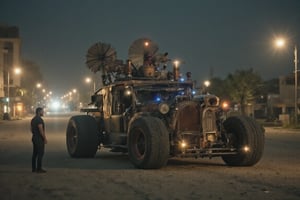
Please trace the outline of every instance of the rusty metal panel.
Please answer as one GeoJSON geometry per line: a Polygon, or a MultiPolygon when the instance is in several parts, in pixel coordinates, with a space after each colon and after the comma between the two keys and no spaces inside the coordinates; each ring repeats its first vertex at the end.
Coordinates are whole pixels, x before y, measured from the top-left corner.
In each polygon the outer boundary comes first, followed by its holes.
{"type": "Polygon", "coordinates": [[[189,102],[184,102],[179,105],[178,110],[178,122],[177,126],[178,130],[183,131],[200,131],[201,127],[200,118],[200,106],[196,102],[188,101],[189,102]]]}

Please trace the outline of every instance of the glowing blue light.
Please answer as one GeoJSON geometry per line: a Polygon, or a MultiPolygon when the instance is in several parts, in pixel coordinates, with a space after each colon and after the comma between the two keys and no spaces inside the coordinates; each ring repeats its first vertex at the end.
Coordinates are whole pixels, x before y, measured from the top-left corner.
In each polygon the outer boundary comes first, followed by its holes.
{"type": "Polygon", "coordinates": [[[183,82],[184,82],[184,78],[180,78],[180,81],[183,82]]]}
{"type": "Polygon", "coordinates": [[[155,100],[156,102],[160,102],[161,100],[161,98],[160,97],[156,97],[155,100]]]}
{"type": "Polygon", "coordinates": [[[196,91],[193,90],[192,93],[194,96],[196,93],[196,91]]]}

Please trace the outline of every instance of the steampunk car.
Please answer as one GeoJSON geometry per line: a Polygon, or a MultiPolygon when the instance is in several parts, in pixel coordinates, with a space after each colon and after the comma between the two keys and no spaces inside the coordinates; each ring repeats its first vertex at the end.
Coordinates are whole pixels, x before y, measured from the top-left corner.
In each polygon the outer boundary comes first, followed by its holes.
{"type": "Polygon", "coordinates": [[[252,118],[244,116],[233,116],[227,117],[219,102],[219,97],[210,94],[194,95],[194,85],[189,73],[187,78],[180,77],[178,66],[174,65],[172,71],[166,73],[156,67],[160,64],[167,65],[166,53],[158,58],[153,59],[158,48],[152,41],[146,38],[142,38],[135,41],[129,49],[129,59],[125,65],[113,58],[117,56],[108,44],[98,43],[90,48],[87,57],[87,64],[93,71],[102,70],[103,86],[92,95],[92,107],[83,109],[86,114],[71,117],[68,123],[66,134],[67,149],[71,157],[94,157],[99,148],[109,148],[114,152],[126,152],[134,166],[138,168],[149,169],[161,168],[165,165],[170,157],[188,157],[201,158],[206,157],[210,158],[220,156],[228,166],[251,166],[257,163],[262,157],[264,146],[264,133],[262,129],[252,118]],[[95,58],[89,54],[98,54],[95,58]],[[150,49],[149,44],[155,46],[150,49]],[[147,58],[151,55],[151,59],[147,58]]]}

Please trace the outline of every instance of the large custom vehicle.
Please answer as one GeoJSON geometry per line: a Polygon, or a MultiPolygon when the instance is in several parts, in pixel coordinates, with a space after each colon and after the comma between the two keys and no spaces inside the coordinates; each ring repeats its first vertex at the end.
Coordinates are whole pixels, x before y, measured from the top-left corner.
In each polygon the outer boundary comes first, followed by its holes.
{"type": "Polygon", "coordinates": [[[167,53],[157,56],[156,52],[158,48],[150,39],[142,38],[133,43],[129,50],[129,59],[125,65],[115,58],[116,54],[109,44],[98,43],[89,49],[87,57],[87,64],[89,68],[95,71],[102,69],[103,87],[96,91],[92,97],[92,108],[81,109],[88,114],[71,117],[67,127],[66,139],[68,151],[71,157],[94,157],[99,148],[109,148],[114,152],[127,152],[132,163],[136,168],[151,169],[160,168],[165,165],[170,157],[192,157],[196,158],[220,156],[228,166],[251,166],[257,163],[262,156],[264,147],[264,134],[262,129],[251,117],[239,116],[225,117],[225,113],[219,105],[219,98],[213,95],[206,94],[193,96],[194,85],[188,72],[187,80],[180,80],[178,67],[175,63],[172,73],[157,69],[160,63],[165,65],[170,60],[166,58],[167,53]],[[153,45],[152,49],[147,45],[153,45]]]}

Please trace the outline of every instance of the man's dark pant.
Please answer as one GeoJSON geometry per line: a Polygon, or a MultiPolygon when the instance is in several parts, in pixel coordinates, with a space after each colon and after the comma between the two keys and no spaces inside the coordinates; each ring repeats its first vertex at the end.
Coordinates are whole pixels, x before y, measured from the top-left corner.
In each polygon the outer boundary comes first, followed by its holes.
{"type": "Polygon", "coordinates": [[[43,158],[45,145],[43,140],[41,136],[35,135],[34,134],[32,138],[33,146],[32,163],[32,171],[42,170],[42,159],[43,158]]]}

